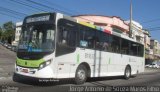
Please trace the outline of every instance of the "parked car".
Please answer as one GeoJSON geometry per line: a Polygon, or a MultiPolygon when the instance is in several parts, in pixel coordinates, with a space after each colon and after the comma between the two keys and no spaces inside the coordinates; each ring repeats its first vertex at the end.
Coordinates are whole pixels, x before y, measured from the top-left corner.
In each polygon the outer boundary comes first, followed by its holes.
{"type": "Polygon", "coordinates": [[[152,64],[152,67],[155,68],[160,68],[160,66],[157,64],[152,64]]]}
{"type": "Polygon", "coordinates": [[[12,46],[11,50],[15,52],[17,51],[17,46],[12,46]]]}
{"type": "Polygon", "coordinates": [[[7,47],[9,45],[6,43],[4,43],[4,46],[7,47]]]}
{"type": "Polygon", "coordinates": [[[7,47],[9,49],[13,48],[12,47],[12,45],[8,44],[7,47]]]}
{"type": "Polygon", "coordinates": [[[151,64],[147,64],[146,66],[145,64],[145,67],[149,67],[150,65],[151,64]]]}
{"type": "Polygon", "coordinates": [[[0,42],[1,45],[4,43],[0,42]]]}
{"type": "Polygon", "coordinates": [[[154,66],[151,64],[150,63],[148,67],[151,68],[154,66]]]}
{"type": "Polygon", "coordinates": [[[160,68],[160,66],[158,64],[154,63],[150,64],[145,65],[145,67],[154,68],[160,68]]]}

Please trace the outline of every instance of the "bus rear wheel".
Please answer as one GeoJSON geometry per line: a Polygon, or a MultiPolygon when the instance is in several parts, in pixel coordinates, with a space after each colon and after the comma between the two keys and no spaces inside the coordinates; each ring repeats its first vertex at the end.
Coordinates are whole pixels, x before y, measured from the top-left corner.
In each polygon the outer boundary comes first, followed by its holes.
{"type": "Polygon", "coordinates": [[[79,65],[76,71],[75,79],[75,83],[79,85],[80,84],[84,84],[86,82],[87,78],[87,69],[84,65],[80,65],[80,67],[79,65]]]}
{"type": "Polygon", "coordinates": [[[128,66],[127,66],[124,73],[124,77],[127,81],[131,76],[131,68],[128,66]]]}

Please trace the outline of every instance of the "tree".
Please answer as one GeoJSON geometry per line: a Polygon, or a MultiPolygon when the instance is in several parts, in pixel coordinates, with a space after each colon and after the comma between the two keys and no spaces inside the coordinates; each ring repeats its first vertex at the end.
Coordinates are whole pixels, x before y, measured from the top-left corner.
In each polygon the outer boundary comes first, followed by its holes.
{"type": "Polygon", "coordinates": [[[2,33],[2,28],[0,26],[0,42],[2,39],[2,35],[3,31],[2,33]]]}
{"type": "Polygon", "coordinates": [[[11,44],[12,41],[14,37],[15,33],[15,26],[13,22],[11,21],[4,23],[2,27],[3,27],[4,32],[3,33],[3,37],[2,35],[3,39],[4,40],[11,44]]]}

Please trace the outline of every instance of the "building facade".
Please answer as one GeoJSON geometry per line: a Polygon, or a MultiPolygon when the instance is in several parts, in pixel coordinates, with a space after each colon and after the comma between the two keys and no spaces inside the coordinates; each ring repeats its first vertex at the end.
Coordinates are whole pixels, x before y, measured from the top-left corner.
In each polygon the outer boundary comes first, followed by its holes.
{"type": "Polygon", "coordinates": [[[151,37],[148,31],[144,30],[143,29],[144,37],[144,45],[147,53],[149,53],[150,47],[150,43],[151,37]]]}
{"type": "MultiPolygon", "coordinates": [[[[131,24],[131,28],[132,32],[131,31],[132,35],[131,34],[132,38],[136,40],[136,41],[141,43],[144,44],[144,34],[143,30],[144,32],[142,25],[139,23],[133,20],[132,20],[131,24]]],[[[124,21],[129,25],[130,25],[130,21],[124,21]]]]}
{"type": "Polygon", "coordinates": [[[143,30],[144,36],[144,40],[145,52],[145,56],[146,64],[151,64],[154,59],[153,50],[154,49],[150,49],[151,45],[150,43],[151,41],[150,42],[151,38],[149,31],[148,31],[144,29],[143,30]]]}
{"type": "Polygon", "coordinates": [[[77,16],[73,16],[73,18],[77,19],[79,21],[90,23],[103,28],[109,31],[114,31],[124,34],[128,35],[129,31],[129,27],[127,23],[126,23],[119,17],[114,16],[112,17],[105,16],[93,15],[81,15],[77,16]]]}
{"type": "Polygon", "coordinates": [[[19,41],[22,28],[22,22],[17,22],[16,25],[15,38],[15,39],[12,43],[13,46],[17,46],[19,41]]]}
{"type": "Polygon", "coordinates": [[[157,40],[153,39],[151,39],[151,44],[150,42],[151,46],[150,49],[153,50],[154,60],[159,60],[160,56],[160,52],[159,54],[160,50],[160,44],[157,40]]]}

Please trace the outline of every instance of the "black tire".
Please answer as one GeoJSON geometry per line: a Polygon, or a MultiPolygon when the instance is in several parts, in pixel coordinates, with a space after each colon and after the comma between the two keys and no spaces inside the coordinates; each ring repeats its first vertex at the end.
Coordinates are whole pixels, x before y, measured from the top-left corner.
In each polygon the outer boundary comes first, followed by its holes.
{"type": "Polygon", "coordinates": [[[127,81],[131,76],[131,68],[128,66],[127,66],[124,73],[124,77],[127,81]]]}
{"type": "Polygon", "coordinates": [[[86,82],[87,78],[87,69],[84,65],[80,65],[80,67],[79,65],[76,71],[75,78],[75,84],[79,84],[77,85],[81,84],[84,84],[86,82]]]}
{"type": "Polygon", "coordinates": [[[15,72],[12,77],[12,79],[15,83],[16,82],[20,81],[20,78],[15,72]]]}

